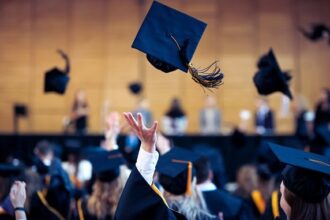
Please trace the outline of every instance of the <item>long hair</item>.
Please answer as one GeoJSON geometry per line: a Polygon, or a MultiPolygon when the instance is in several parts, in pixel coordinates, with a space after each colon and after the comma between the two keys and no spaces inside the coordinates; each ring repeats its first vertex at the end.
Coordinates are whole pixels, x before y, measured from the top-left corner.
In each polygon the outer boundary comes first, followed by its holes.
{"type": "Polygon", "coordinates": [[[121,166],[120,172],[120,176],[111,182],[102,182],[97,179],[93,186],[93,191],[91,195],[88,199],[87,204],[88,212],[92,215],[96,216],[99,219],[103,219],[107,216],[114,216],[117,206],[120,197],[128,177],[125,168],[121,166]]]}
{"type": "Polygon", "coordinates": [[[194,178],[192,186],[193,186],[192,190],[192,194],[191,196],[181,195],[174,195],[167,192],[164,193],[164,196],[170,208],[174,209],[175,210],[184,215],[187,219],[192,220],[205,220],[210,219],[215,217],[209,212],[207,208],[206,203],[202,194],[197,188],[196,185],[196,178],[194,178]]]}
{"type": "Polygon", "coordinates": [[[318,203],[308,203],[303,200],[299,197],[294,194],[285,187],[284,190],[284,198],[287,202],[291,209],[291,211],[289,219],[292,220],[330,220],[330,198],[329,196],[325,198],[325,199],[318,203]]]}

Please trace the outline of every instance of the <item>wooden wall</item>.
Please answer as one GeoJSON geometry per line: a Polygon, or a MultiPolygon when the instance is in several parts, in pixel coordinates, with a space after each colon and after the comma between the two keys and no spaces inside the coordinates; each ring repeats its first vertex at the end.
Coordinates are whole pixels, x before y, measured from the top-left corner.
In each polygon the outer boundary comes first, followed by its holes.
{"type": "MultiPolygon", "coordinates": [[[[208,95],[186,75],[179,71],[169,74],[164,74],[154,69],[147,62],[143,54],[130,48],[132,42],[145,14],[150,6],[151,0],[4,0],[0,1],[0,132],[13,132],[12,105],[17,102],[25,103],[29,106],[30,114],[28,118],[21,120],[20,130],[24,132],[58,132],[62,130],[62,118],[69,113],[75,91],[82,88],[86,91],[91,109],[90,120],[90,133],[100,132],[102,128],[102,113],[106,102],[110,104],[110,110],[127,111],[133,109],[136,101],[127,91],[127,83],[136,80],[141,80],[145,87],[144,95],[148,98],[156,119],[160,119],[173,97],[180,97],[189,118],[189,132],[198,132],[198,111],[203,104],[204,97],[208,95]],[[43,93],[43,78],[44,71],[56,65],[63,66],[63,62],[55,52],[56,48],[61,48],[69,53],[72,65],[71,80],[65,96],[43,93]]],[[[272,46],[275,51],[282,69],[291,70],[293,77],[291,87],[294,92],[303,94],[313,106],[318,97],[320,88],[330,85],[329,71],[330,67],[330,46],[323,42],[312,44],[301,36],[297,31],[298,26],[308,27],[309,23],[323,21],[330,25],[330,1],[324,0],[161,0],[165,3],[209,23],[192,62],[203,67],[216,59],[220,60],[220,64],[225,74],[225,84],[215,93],[226,124],[236,124],[239,120],[238,114],[241,109],[254,109],[257,94],[252,82],[256,60],[272,46]]],[[[292,128],[292,116],[284,118],[277,114],[278,132],[290,132],[292,128]]],[[[279,110],[282,96],[276,93],[270,97],[270,104],[274,109],[279,110]]]]}

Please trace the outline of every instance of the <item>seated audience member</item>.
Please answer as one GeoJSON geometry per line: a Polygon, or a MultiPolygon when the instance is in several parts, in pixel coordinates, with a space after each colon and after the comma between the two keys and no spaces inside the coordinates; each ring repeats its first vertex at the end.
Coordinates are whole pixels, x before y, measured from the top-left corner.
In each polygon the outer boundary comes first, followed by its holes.
{"type": "Polygon", "coordinates": [[[249,208],[244,204],[243,200],[231,195],[227,192],[221,189],[217,189],[217,188],[212,182],[213,174],[209,160],[205,157],[200,157],[194,164],[196,169],[197,183],[197,187],[202,193],[204,197],[207,206],[212,215],[218,216],[222,212],[224,220],[248,220],[252,219],[252,217],[249,208]]]}
{"type": "Polygon", "coordinates": [[[329,159],[323,156],[311,153],[301,151],[273,144],[270,145],[274,153],[281,162],[287,164],[282,173],[281,194],[280,204],[288,219],[293,220],[330,220],[330,199],[329,195],[330,189],[330,183],[329,179],[330,171],[329,159]]]}
{"type": "Polygon", "coordinates": [[[172,100],[171,105],[169,109],[164,116],[162,122],[163,132],[167,135],[182,135],[185,133],[187,126],[188,121],[185,113],[183,109],[182,108],[180,100],[176,98],[172,100]]]}
{"type": "Polygon", "coordinates": [[[234,193],[235,195],[240,197],[246,199],[251,195],[252,191],[256,189],[257,188],[258,180],[256,169],[254,166],[250,165],[245,165],[241,167],[240,167],[237,173],[236,180],[238,186],[234,193]]]}
{"type": "Polygon", "coordinates": [[[89,157],[93,165],[93,169],[96,176],[96,180],[93,186],[92,194],[83,198],[78,200],[77,205],[79,219],[82,220],[86,219],[93,220],[113,219],[118,202],[128,176],[120,169],[121,165],[125,163],[123,156],[118,150],[113,150],[108,152],[102,151],[96,152],[89,157]]]}
{"type": "Polygon", "coordinates": [[[255,125],[256,133],[260,135],[266,135],[273,134],[275,129],[274,116],[273,112],[272,111],[268,105],[267,99],[265,98],[261,98],[257,100],[257,108],[255,116],[255,125]]]}
{"type": "Polygon", "coordinates": [[[182,214],[188,219],[194,219],[198,220],[205,219],[215,219],[217,215],[215,216],[211,215],[207,208],[203,195],[198,189],[196,185],[195,169],[193,168],[193,164],[199,157],[199,155],[184,149],[175,147],[160,157],[156,170],[158,171],[160,185],[165,189],[164,196],[167,203],[170,208],[177,211],[182,214]]]}
{"type": "Polygon", "coordinates": [[[157,128],[157,122],[154,122],[151,128],[148,128],[144,125],[142,117],[139,113],[137,116],[137,122],[131,113],[123,113],[128,123],[141,141],[141,146],[136,164],[131,173],[125,186],[118,204],[114,219],[121,220],[125,219],[148,220],[163,220],[186,219],[183,215],[168,208],[166,201],[160,192],[153,183],[153,177],[158,159],[158,154],[155,147],[157,136],[156,132],[157,128]]]}
{"type": "Polygon", "coordinates": [[[16,181],[15,181],[11,188],[10,193],[10,200],[13,207],[15,211],[15,219],[18,220],[25,220],[27,219],[24,206],[26,198],[25,182],[24,184],[24,182],[16,181]]]}
{"type": "Polygon", "coordinates": [[[42,141],[37,144],[35,151],[36,157],[35,166],[37,171],[42,179],[43,184],[42,189],[35,192],[32,196],[30,204],[30,213],[29,217],[32,219],[65,219],[69,217],[72,194],[72,186],[68,174],[64,170],[59,159],[54,157],[52,147],[50,143],[46,141],[42,141]]]}
{"type": "Polygon", "coordinates": [[[199,125],[201,133],[205,135],[216,135],[220,133],[221,121],[221,114],[219,109],[216,104],[216,98],[213,96],[207,96],[205,100],[205,104],[204,108],[200,110],[199,117],[199,125]]]}

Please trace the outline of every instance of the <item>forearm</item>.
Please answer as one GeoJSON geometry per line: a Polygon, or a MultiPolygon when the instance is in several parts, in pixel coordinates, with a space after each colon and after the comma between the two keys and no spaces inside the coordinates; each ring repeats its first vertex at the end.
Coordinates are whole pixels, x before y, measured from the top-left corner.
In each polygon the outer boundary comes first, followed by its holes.
{"type": "Polygon", "coordinates": [[[18,220],[26,220],[27,219],[26,216],[25,211],[20,210],[16,210],[15,213],[15,219],[18,220]]]}
{"type": "Polygon", "coordinates": [[[143,149],[142,144],[141,145],[136,164],[137,169],[145,180],[147,181],[149,185],[151,185],[153,181],[153,177],[158,159],[159,155],[157,151],[154,150],[153,152],[148,152],[143,149]]]}

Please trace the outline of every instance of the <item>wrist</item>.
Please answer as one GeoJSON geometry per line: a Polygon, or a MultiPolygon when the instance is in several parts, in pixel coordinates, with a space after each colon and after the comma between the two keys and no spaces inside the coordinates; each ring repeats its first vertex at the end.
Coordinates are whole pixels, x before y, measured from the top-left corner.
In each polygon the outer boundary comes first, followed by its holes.
{"type": "Polygon", "coordinates": [[[155,152],[156,146],[155,148],[155,144],[151,144],[143,143],[142,141],[141,146],[141,148],[145,151],[149,153],[151,153],[155,152]]]}
{"type": "Polygon", "coordinates": [[[24,206],[16,206],[15,208],[14,206],[14,211],[21,211],[25,212],[25,210],[24,206]]]}

